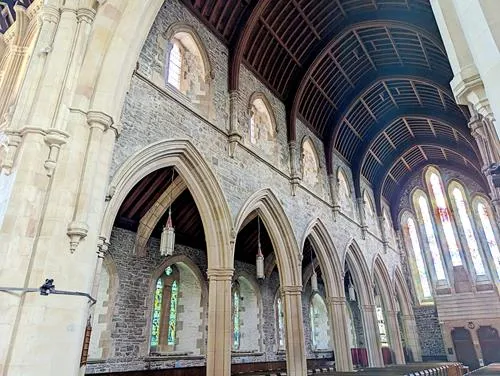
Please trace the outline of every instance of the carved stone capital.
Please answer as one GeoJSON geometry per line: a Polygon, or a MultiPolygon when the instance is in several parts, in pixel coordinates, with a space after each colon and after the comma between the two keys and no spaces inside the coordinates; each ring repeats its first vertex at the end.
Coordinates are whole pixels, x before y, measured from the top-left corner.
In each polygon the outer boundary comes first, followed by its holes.
{"type": "Polygon", "coordinates": [[[95,127],[100,129],[104,132],[108,130],[114,123],[112,117],[105,113],[100,111],[91,111],[87,112],[87,122],[90,127],[95,127]]]}
{"type": "Polygon", "coordinates": [[[302,291],[302,286],[298,285],[300,286],[282,286],[280,290],[282,295],[301,295],[302,291]]]}
{"type": "Polygon", "coordinates": [[[94,19],[96,14],[95,10],[88,8],[81,8],[77,10],[77,20],[80,24],[80,22],[84,22],[90,24],[92,23],[94,19]]]}
{"type": "Polygon", "coordinates": [[[344,297],[326,297],[325,302],[328,305],[338,306],[342,306],[346,305],[346,301],[344,297]]]}
{"type": "Polygon", "coordinates": [[[56,166],[61,146],[64,145],[69,137],[69,134],[55,129],[50,129],[45,136],[44,140],[49,147],[49,155],[47,159],[44,164],[48,176],[50,177],[52,176],[56,166]]]}

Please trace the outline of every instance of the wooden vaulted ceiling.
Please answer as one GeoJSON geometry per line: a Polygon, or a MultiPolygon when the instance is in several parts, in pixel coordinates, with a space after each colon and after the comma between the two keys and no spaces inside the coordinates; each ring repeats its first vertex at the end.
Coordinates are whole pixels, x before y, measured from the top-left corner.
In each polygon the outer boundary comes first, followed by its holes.
{"type": "Polygon", "coordinates": [[[229,90],[238,89],[240,68],[243,64],[261,79],[274,94],[286,104],[289,140],[295,140],[296,119],[302,120],[325,144],[327,168],[332,173],[332,153],[337,152],[352,166],[356,192],[359,198],[361,175],[371,182],[376,192],[377,209],[380,210],[381,195],[392,202],[405,176],[429,163],[444,163],[463,170],[477,172],[477,179],[482,180],[477,149],[467,128],[468,110],[457,105],[449,87],[452,73],[430,5],[429,0],[180,0],[228,46],[230,55],[229,90]]]}

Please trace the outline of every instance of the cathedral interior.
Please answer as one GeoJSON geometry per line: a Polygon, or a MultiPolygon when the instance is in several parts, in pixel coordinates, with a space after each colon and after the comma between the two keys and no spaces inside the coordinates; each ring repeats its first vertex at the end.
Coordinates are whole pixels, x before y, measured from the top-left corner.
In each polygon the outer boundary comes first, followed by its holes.
{"type": "Polygon", "coordinates": [[[500,175],[499,121],[500,117],[500,4],[494,0],[0,0],[0,312],[0,376],[98,375],[191,376],[348,374],[404,375],[428,368],[429,374],[457,376],[500,361],[500,175]]]}

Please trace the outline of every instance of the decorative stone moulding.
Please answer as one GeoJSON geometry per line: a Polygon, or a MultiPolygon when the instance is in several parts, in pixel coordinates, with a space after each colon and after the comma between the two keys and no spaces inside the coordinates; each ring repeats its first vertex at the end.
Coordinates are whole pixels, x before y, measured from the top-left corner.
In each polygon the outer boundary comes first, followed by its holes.
{"type": "Polygon", "coordinates": [[[66,143],[69,136],[67,133],[58,130],[52,129],[47,132],[47,134],[45,137],[45,141],[50,149],[48,158],[45,162],[44,166],[47,172],[47,174],[50,178],[52,176],[57,163],[58,158],[61,146],[66,143]]]}
{"type": "Polygon", "coordinates": [[[22,141],[22,136],[20,132],[10,130],[5,130],[5,134],[8,140],[7,143],[7,151],[5,157],[2,164],[1,168],[5,174],[9,175],[12,171],[17,153],[18,148],[22,141]]]}
{"type": "Polygon", "coordinates": [[[73,253],[75,252],[80,242],[87,236],[88,232],[88,228],[87,224],[80,222],[72,221],[69,226],[68,225],[67,234],[70,239],[70,252],[73,253]]]}

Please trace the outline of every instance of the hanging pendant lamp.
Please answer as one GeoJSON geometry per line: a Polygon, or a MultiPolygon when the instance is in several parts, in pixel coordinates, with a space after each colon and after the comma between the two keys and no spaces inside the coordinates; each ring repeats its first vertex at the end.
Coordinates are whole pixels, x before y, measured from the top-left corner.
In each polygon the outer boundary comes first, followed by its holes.
{"type": "MultiPolygon", "coordinates": [[[[162,256],[169,256],[173,255],[175,243],[175,230],[172,223],[172,195],[170,195],[170,202],[169,213],[167,221],[165,226],[162,231],[160,245],[160,252],[162,256]]],[[[172,186],[174,175],[174,171],[172,168],[172,178],[170,188],[172,192],[172,186]]]]}
{"type": "Polygon", "coordinates": [[[264,256],[261,249],[260,234],[260,219],[258,216],[258,247],[256,259],[256,275],[257,279],[263,279],[265,278],[264,271],[264,256]]]}

